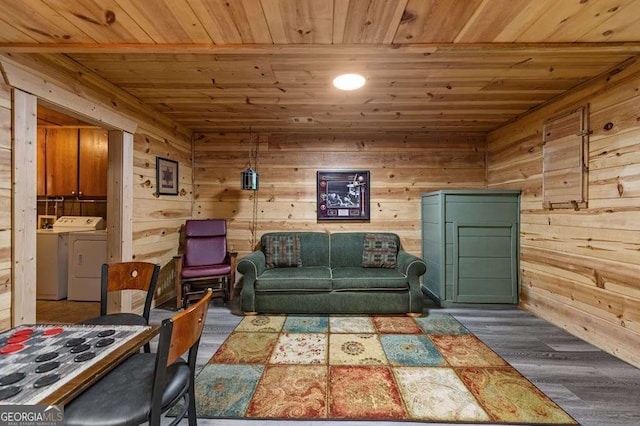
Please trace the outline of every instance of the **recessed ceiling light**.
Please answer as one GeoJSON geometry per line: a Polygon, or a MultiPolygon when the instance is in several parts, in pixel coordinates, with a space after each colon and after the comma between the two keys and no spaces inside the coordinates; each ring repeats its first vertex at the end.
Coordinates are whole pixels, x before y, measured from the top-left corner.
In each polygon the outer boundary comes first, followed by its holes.
{"type": "Polygon", "coordinates": [[[356,74],[345,74],[338,76],[333,80],[333,84],[336,88],[347,91],[354,90],[358,89],[364,86],[366,79],[362,75],[356,74]]]}

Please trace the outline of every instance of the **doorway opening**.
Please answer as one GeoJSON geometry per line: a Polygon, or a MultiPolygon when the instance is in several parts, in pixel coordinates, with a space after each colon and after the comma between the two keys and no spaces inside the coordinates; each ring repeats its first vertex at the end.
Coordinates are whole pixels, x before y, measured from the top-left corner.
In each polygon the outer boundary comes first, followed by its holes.
{"type": "Polygon", "coordinates": [[[108,130],[48,107],[39,102],[37,108],[37,181],[36,292],[36,323],[76,322],[99,315],[100,283],[101,264],[107,262],[107,235],[106,226],[108,207],[107,187],[108,183],[108,130]]]}

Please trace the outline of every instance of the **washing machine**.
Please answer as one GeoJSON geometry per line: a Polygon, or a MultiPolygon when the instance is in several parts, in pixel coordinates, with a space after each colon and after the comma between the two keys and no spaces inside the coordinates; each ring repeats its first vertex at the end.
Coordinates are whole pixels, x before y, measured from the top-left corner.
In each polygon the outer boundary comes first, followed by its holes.
{"type": "Polygon", "coordinates": [[[68,250],[69,254],[68,263],[68,278],[67,299],[75,301],[100,301],[101,297],[101,270],[102,264],[107,263],[107,230],[98,230],[94,231],[70,232],[68,236],[68,250]]]}
{"type": "Polygon", "coordinates": [[[36,287],[36,298],[43,300],[59,300],[67,297],[68,263],[68,231],[61,232],[57,232],[52,229],[37,229],[37,239],[36,260],[37,264],[36,287]]]}
{"type": "Polygon", "coordinates": [[[36,298],[43,300],[60,300],[68,297],[69,236],[70,232],[83,231],[91,231],[104,228],[103,218],[99,217],[73,216],[62,216],[54,222],[50,229],[37,229],[36,265],[37,269],[36,282],[36,298]]]}

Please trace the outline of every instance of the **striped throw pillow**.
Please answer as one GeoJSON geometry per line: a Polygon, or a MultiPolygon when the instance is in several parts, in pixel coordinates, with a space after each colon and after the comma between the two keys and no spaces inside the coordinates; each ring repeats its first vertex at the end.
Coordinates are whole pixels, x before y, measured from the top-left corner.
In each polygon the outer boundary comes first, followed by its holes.
{"type": "Polygon", "coordinates": [[[390,235],[374,234],[364,234],[363,239],[363,244],[362,267],[369,268],[387,268],[392,269],[396,267],[397,254],[398,249],[395,237],[390,235]]]}
{"type": "Polygon", "coordinates": [[[280,267],[301,267],[302,265],[300,253],[300,244],[298,235],[294,234],[295,235],[281,236],[266,236],[264,242],[265,244],[264,251],[266,259],[266,267],[270,269],[280,267]]]}

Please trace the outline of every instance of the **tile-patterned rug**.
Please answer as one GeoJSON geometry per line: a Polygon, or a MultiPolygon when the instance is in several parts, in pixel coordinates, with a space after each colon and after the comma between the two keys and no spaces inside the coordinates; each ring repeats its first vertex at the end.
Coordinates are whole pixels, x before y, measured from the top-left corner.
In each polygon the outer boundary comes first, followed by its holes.
{"type": "Polygon", "coordinates": [[[390,420],[479,423],[577,424],[575,420],[450,315],[430,312],[426,317],[414,318],[403,316],[257,316],[244,318],[196,378],[196,400],[198,417],[210,418],[390,420]]]}

